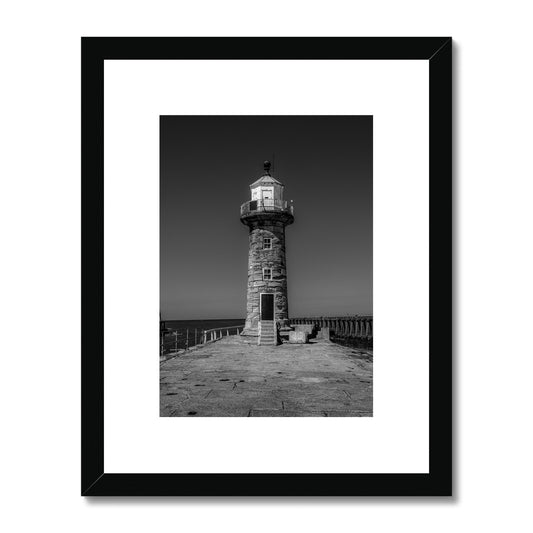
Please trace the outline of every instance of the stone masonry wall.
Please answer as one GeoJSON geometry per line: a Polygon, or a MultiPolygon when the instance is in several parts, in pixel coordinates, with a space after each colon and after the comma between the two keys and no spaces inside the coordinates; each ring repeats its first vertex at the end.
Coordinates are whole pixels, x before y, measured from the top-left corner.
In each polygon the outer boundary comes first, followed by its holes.
{"type": "Polygon", "coordinates": [[[247,316],[244,334],[257,334],[260,310],[260,293],[275,293],[274,305],[275,311],[275,320],[285,322],[288,318],[287,282],[285,247],[285,221],[277,219],[276,215],[272,214],[269,218],[256,221],[250,224],[247,299],[247,316]],[[263,281],[263,268],[272,268],[272,280],[263,281]],[[263,241],[265,237],[271,238],[272,246],[270,250],[263,249],[263,241]]]}

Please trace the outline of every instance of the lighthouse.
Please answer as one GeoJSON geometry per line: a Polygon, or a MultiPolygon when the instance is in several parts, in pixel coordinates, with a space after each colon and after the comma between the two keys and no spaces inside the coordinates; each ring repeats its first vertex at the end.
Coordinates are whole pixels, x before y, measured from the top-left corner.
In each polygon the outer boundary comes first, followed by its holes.
{"type": "Polygon", "coordinates": [[[285,251],[285,227],[294,221],[293,208],[283,197],[284,185],[271,175],[271,163],[265,160],[263,175],[250,185],[251,199],[242,205],[240,211],[240,221],[249,228],[249,241],[246,324],[242,336],[246,339],[261,345],[276,345],[278,341],[278,328],[285,328],[289,327],[288,312],[286,256],[285,251]]]}

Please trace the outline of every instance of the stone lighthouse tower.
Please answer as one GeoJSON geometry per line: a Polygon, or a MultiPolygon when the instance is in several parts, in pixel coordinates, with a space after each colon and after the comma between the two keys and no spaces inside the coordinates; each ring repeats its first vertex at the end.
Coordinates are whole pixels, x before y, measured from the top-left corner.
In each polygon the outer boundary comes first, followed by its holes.
{"type": "Polygon", "coordinates": [[[294,221],[292,205],[288,205],[283,196],[284,185],[272,176],[270,171],[271,165],[269,161],[264,161],[264,174],[250,185],[252,199],[241,206],[240,221],[249,227],[249,250],[247,296],[247,314],[245,328],[241,335],[259,344],[277,344],[277,327],[288,327],[287,279],[285,251],[285,227],[294,221]]]}

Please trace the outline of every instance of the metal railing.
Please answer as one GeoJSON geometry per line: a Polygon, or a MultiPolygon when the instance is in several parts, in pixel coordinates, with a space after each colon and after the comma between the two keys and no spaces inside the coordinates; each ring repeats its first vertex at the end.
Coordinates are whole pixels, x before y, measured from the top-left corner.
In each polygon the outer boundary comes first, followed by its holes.
{"type": "Polygon", "coordinates": [[[160,336],[160,357],[167,358],[188,350],[194,346],[207,344],[221,339],[224,337],[240,334],[246,325],[242,324],[237,326],[229,326],[204,330],[196,328],[195,330],[189,329],[179,331],[165,329],[160,336]]]}
{"type": "Polygon", "coordinates": [[[203,331],[203,344],[207,344],[209,342],[213,342],[221,339],[225,336],[236,335],[240,335],[246,324],[242,324],[242,325],[226,327],[215,328],[203,331]]]}
{"type": "Polygon", "coordinates": [[[280,211],[289,213],[293,215],[293,206],[284,200],[272,199],[266,199],[262,200],[252,200],[245,203],[241,205],[240,211],[242,216],[250,213],[270,211],[280,211]]]}

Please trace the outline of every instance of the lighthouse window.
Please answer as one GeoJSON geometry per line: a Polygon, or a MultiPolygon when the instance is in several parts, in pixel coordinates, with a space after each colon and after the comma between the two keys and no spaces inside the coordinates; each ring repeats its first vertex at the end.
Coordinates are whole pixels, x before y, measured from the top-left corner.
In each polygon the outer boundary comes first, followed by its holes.
{"type": "Polygon", "coordinates": [[[263,249],[272,249],[272,239],[270,238],[264,238],[263,243],[263,249]]]}
{"type": "Polygon", "coordinates": [[[272,278],[272,269],[270,268],[263,268],[263,280],[271,280],[272,278]]]}

